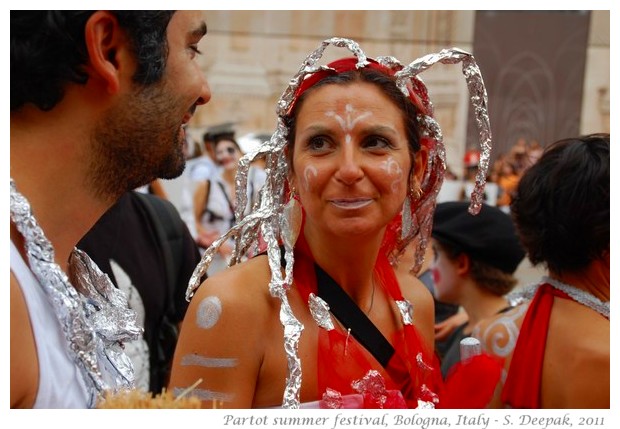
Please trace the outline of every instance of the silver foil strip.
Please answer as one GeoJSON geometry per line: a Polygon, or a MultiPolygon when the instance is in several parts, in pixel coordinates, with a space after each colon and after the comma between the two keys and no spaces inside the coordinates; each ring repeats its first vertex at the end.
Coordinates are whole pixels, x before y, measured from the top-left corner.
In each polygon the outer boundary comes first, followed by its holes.
{"type": "Polygon", "coordinates": [[[483,195],[490,158],[491,144],[491,131],[488,113],[488,99],[486,90],[480,70],[472,54],[457,48],[442,49],[439,53],[428,54],[414,61],[396,73],[402,93],[408,94],[407,83],[410,79],[437,63],[450,64],[462,63],[462,71],[467,83],[471,103],[474,108],[474,114],[479,134],[479,140],[481,151],[481,156],[477,174],[475,187],[471,195],[470,213],[477,214],[480,210],[483,199],[483,195]]]}
{"type": "Polygon", "coordinates": [[[413,316],[414,312],[413,305],[407,300],[398,300],[400,301],[395,301],[400,312],[403,324],[406,325],[413,325],[413,316]]]}
{"type": "Polygon", "coordinates": [[[349,39],[335,37],[323,41],[317,49],[308,56],[301,66],[299,70],[290,81],[289,85],[279,100],[277,106],[277,112],[278,116],[283,117],[287,114],[293,102],[298,88],[301,84],[306,75],[328,68],[329,67],[317,67],[316,64],[321,58],[326,48],[330,45],[338,47],[346,48],[352,52],[358,59],[357,68],[361,68],[368,64],[367,57],[356,42],[349,39]]]}

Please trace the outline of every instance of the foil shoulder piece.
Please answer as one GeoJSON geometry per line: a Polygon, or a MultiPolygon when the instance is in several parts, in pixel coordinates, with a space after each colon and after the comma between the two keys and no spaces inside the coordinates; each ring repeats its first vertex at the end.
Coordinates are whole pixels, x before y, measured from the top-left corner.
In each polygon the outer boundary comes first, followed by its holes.
{"type": "Polygon", "coordinates": [[[107,277],[85,253],[75,249],[70,258],[69,267],[73,282],[54,260],[54,250],[34,216],[29,203],[25,197],[17,191],[14,181],[10,179],[10,210],[11,220],[24,239],[28,261],[32,271],[49,299],[67,341],[69,352],[80,371],[89,392],[89,406],[94,407],[98,396],[109,390],[116,391],[133,387],[133,368],[129,359],[122,349],[122,341],[136,339],[142,332],[136,323],[136,314],[128,308],[128,303],[123,293],[115,288],[107,277]]]}
{"type": "Polygon", "coordinates": [[[334,329],[334,325],[329,310],[330,310],[328,304],[324,300],[317,296],[313,293],[310,293],[308,302],[310,311],[313,318],[319,327],[329,331],[334,329]]]}
{"type": "Polygon", "coordinates": [[[406,325],[413,325],[413,318],[414,312],[413,305],[407,300],[400,300],[395,302],[400,312],[403,324],[406,325]]]}

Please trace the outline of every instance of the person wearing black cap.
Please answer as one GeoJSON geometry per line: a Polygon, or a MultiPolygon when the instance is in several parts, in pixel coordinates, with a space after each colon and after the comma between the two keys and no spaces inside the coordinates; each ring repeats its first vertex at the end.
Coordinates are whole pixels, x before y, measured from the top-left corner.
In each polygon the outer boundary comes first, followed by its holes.
{"type": "Polygon", "coordinates": [[[470,335],[475,325],[480,321],[510,308],[509,302],[504,297],[517,283],[513,275],[525,254],[518,240],[513,222],[509,216],[497,208],[484,204],[478,215],[471,215],[468,211],[469,202],[447,202],[436,205],[432,234],[435,259],[432,267],[435,285],[436,298],[444,302],[462,306],[469,317],[468,321],[456,328],[447,341],[447,350],[442,360],[441,368],[444,378],[448,376],[451,368],[460,361],[459,345],[461,340],[470,335]]]}

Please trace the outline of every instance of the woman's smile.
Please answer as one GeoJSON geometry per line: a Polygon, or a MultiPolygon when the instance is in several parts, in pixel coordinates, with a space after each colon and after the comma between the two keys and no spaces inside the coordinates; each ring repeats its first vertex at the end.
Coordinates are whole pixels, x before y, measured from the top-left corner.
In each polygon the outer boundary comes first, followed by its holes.
{"type": "Polygon", "coordinates": [[[359,209],[365,207],[369,205],[373,202],[373,199],[367,198],[341,198],[337,199],[330,199],[329,202],[338,208],[348,210],[354,210],[359,209]]]}

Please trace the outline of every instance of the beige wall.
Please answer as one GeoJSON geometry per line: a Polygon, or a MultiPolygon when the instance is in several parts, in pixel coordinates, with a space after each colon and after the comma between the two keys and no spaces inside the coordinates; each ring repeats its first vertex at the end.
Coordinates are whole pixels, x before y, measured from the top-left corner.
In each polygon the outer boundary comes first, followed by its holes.
{"type": "MultiPolygon", "coordinates": [[[[198,109],[191,125],[194,138],[198,140],[206,127],[229,121],[235,121],[238,136],[251,132],[272,132],[276,123],[275,103],[306,56],[318,46],[322,40],[333,36],[354,38],[369,56],[393,55],[403,63],[408,63],[423,55],[453,46],[472,51],[475,11],[204,11],[209,31],[201,48],[204,54],[201,58],[213,95],[210,103],[198,109]]],[[[428,87],[438,121],[442,129],[447,150],[448,163],[458,174],[464,150],[469,100],[460,65],[437,65],[420,75],[428,87]]],[[[592,14],[581,128],[582,132],[609,131],[609,11],[596,11],[592,14]]],[[[339,48],[327,48],[326,61],[349,54],[347,50],[339,48]]]]}

